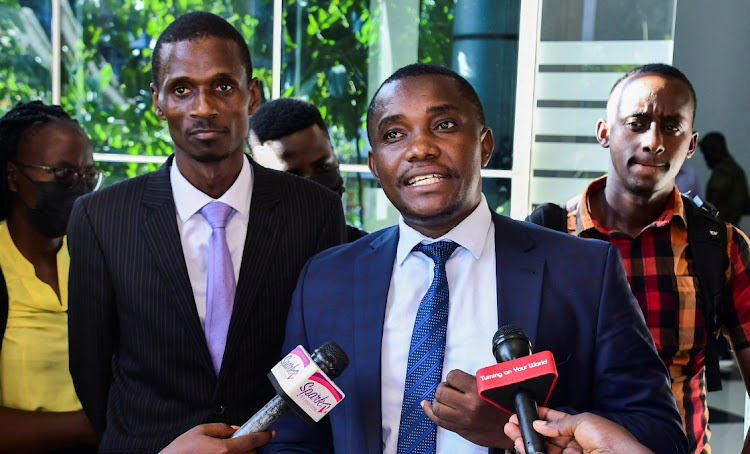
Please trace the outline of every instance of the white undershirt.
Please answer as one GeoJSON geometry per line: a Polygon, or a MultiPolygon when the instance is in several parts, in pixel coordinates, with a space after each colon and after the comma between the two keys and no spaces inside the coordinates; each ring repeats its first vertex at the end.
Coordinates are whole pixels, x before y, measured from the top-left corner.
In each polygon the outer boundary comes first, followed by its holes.
{"type": "MultiPolygon", "coordinates": [[[[383,454],[396,454],[408,356],[413,327],[420,302],[430,285],[433,277],[433,261],[421,252],[410,252],[416,244],[448,239],[460,245],[445,264],[449,287],[449,314],[444,361],[442,374],[443,380],[449,371],[457,368],[474,375],[479,368],[496,364],[492,351],[492,338],[498,327],[494,223],[483,194],[480,204],[466,219],[439,239],[428,238],[406,225],[402,216],[399,221],[399,241],[387,300],[382,345],[381,370],[382,392],[383,454]]],[[[486,454],[488,449],[469,442],[453,432],[437,428],[437,454],[486,454]]]]}
{"type": "Polygon", "coordinates": [[[243,164],[240,174],[230,188],[218,199],[214,199],[193,186],[179,171],[178,160],[175,155],[170,171],[170,179],[176,210],[177,223],[183,251],[199,317],[202,325],[205,323],[208,255],[208,245],[212,229],[199,210],[204,206],[216,200],[223,202],[234,209],[230,216],[225,229],[235,275],[235,282],[238,281],[243,252],[247,231],[249,210],[253,186],[253,172],[248,160],[243,157],[243,164]]]}

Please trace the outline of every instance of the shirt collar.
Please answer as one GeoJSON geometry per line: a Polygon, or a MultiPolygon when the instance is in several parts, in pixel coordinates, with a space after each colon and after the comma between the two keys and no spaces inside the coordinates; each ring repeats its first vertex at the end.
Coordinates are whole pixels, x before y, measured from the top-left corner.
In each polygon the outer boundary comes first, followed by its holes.
{"type": "Polygon", "coordinates": [[[209,203],[218,200],[232,207],[241,217],[248,218],[253,180],[253,172],[248,159],[243,159],[243,164],[240,173],[230,188],[219,199],[214,199],[193,186],[182,174],[179,169],[177,156],[174,157],[170,172],[170,178],[177,214],[184,223],[204,206],[209,203]]]}
{"type": "Polygon", "coordinates": [[[469,250],[475,259],[479,258],[483,250],[486,238],[492,222],[491,214],[484,194],[482,194],[480,202],[473,212],[456,226],[444,235],[437,239],[425,236],[406,224],[402,216],[399,217],[399,239],[396,256],[397,265],[401,265],[415,246],[420,243],[427,244],[442,240],[450,240],[456,242],[459,246],[469,250]]]}
{"type": "MultiPolygon", "coordinates": [[[[578,208],[576,218],[575,234],[578,235],[587,230],[594,229],[606,235],[610,235],[615,231],[601,224],[591,216],[590,199],[590,195],[603,190],[606,185],[607,176],[606,175],[596,179],[586,188],[578,201],[578,208]]],[[[665,206],[664,210],[655,221],[648,225],[643,230],[653,227],[662,227],[671,223],[673,219],[681,223],[682,227],[686,229],[686,225],[683,202],[678,189],[674,185],[672,193],[665,206]]]]}

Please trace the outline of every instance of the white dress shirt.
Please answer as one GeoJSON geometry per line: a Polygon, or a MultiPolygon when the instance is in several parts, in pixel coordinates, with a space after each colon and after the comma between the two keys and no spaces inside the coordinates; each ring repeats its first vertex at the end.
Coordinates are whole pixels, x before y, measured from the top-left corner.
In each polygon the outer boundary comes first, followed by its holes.
{"type": "Polygon", "coordinates": [[[183,251],[199,317],[202,325],[205,323],[208,256],[208,247],[212,229],[199,210],[207,204],[218,200],[234,208],[225,227],[227,241],[232,260],[236,283],[238,280],[247,231],[249,210],[253,186],[253,171],[248,159],[243,158],[243,165],[240,174],[230,188],[218,199],[214,199],[193,186],[179,171],[178,160],[175,155],[170,171],[170,178],[173,196],[175,202],[177,222],[183,251]]]}
{"type": "MultiPolygon", "coordinates": [[[[402,216],[399,221],[399,241],[387,301],[382,343],[381,388],[383,434],[383,454],[396,454],[406,372],[412,332],[419,304],[430,286],[433,276],[434,262],[421,252],[412,252],[413,247],[419,243],[430,243],[441,240],[452,240],[460,245],[445,264],[449,288],[449,313],[442,375],[443,381],[449,371],[457,368],[474,375],[479,368],[496,364],[492,351],[492,339],[498,327],[494,225],[486,200],[483,194],[480,204],[466,219],[439,239],[426,237],[405,224],[402,216]]],[[[436,441],[438,454],[486,454],[488,449],[469,442],[453,432],[438,428],[436,441]]]]}

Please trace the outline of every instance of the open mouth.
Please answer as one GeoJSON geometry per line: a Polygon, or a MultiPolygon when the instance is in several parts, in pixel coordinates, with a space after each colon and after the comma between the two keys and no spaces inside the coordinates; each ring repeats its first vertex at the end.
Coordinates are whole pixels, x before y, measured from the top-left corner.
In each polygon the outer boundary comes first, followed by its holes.
{"type": "Polygon", "coordinates": [[[191,132],[191,135],[195,136],[199,138],[209,138],[214,137],[220,134],[221,134],[222,131],[211,129],[205,129],[201,130],[195,130],[191,132]]]}
{"type": "Polygon", "coordinates": [[[407,186],[420,186],[438,183],[442,180],[447,178],[446,176],[438,174],[430,174],[426,175],[422,175],[416,176],[408,180],[406,183],[407,186]]]}

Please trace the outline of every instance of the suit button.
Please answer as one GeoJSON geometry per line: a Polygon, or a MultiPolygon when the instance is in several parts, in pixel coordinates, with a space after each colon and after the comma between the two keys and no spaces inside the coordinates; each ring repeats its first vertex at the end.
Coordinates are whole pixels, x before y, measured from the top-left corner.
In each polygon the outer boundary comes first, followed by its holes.
{"type": "Polygon", "coordinates": [[[214,411],[216,415],[223,415],[226,411],[226,406],[222,404],[217,404],[214,411]]]}

